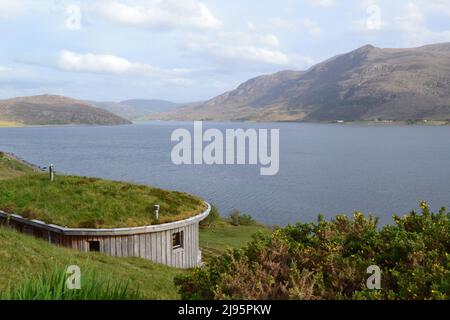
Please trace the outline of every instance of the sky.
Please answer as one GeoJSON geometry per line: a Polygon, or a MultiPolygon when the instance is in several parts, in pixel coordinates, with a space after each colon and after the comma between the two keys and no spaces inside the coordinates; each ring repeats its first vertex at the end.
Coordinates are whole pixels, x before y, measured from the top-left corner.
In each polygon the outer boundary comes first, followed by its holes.
{"type": "Polygon", "coordinates": [[[283,70],[305,70],[315,64],[338,54],[350,51],[367,44],[379,47],[413,47],[440,42],[450,42],[450,0],[194,0],[0,0],[0,98],[40,94],[59,94],[81,99],[108,101],[119,101],[129,99],[164,99],[180,103],[205,100],[232,89],[250,78],[283,70]]]}

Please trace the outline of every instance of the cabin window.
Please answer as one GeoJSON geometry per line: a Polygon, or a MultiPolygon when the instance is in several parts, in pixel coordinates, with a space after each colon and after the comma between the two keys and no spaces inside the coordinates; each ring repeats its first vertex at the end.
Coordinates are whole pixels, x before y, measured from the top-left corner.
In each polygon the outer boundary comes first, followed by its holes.
{"type": "Polygon", "coordinates": [[[87,242],[89,243],[89,251],[92,252],[100,252],[100,241],[91,241],[87,242]]]}
{"type": "Polygon", "coordinates": [[[173,249],[176,249],[183,248],[184,243],[183,235],[184,235],[183,231],[181,231],[179,232],[173,233],[172,238],[172,243],[173,249]]]}

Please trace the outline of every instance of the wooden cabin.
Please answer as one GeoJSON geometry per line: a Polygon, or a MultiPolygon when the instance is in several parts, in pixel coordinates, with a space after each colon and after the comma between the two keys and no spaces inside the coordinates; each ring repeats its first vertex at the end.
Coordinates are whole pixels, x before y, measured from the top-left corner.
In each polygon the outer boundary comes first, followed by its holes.
{"type": "Polygon", "coordinates": [[[6,213],[0,210],[0,223],[14,228],[21,232],[46,240],[50,243],[86,252],[98,252],[117,257],[138,257],[177,268],[192,268],[201,265],[201,252],[199,246],[199,223],[209,215],[211,207],[208,203],[207,208],[203,213],[187,219],[164,224],[139,227],[106,229],[67,228],[43,222],[38,220],[28,220],[19,215],[6,213]]]}

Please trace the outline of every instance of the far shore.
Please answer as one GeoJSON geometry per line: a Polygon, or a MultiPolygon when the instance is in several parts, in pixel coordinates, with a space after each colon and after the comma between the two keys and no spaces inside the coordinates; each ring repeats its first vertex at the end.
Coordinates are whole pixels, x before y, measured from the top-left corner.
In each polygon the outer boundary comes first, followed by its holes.
{"type": "Polygon", "coordinates": [[[196,120],[188,119],[151,119],[147,120],[138,120],[133,123],[158,122],[190,122],[197,121],[223,123],[277,123],[310,124],[319,124],[360,125],[364,125],[397,126],[446,126],[450,125],[450,120],[403,120],[399,121],[383,120],[357,120],[343,121],[339,120],[321,121],[300,121],[288,120],[270,121],[244,120],[223,120],[201,119],[196,120]]]}
{"type": "MultiPolygon", "coordinates": [[[[377,120],[362,120],[346,121],[342,120],[326,121],[266,121],[244,120],[239,121],[237,120],[175,120],[177,119],[169,120],[159,120],[156,119],[152,120],[137,120],[132,123],[136,124],[148,122],[183,122],[202,121],[207,122],[230,123],[287,123],[310,124],[324,124],[347,125],[366,125],[371,126],[375,125],[380,126],[450,126],[450,120],[405,120],[399,121],[377,120]]],[[[40,125],[29,125],[17,122],[7,121],[0,121],[0,128],[21,128],[44,127],[55,127],[94,126],[98,126],[94,124],[62,124],[54,125],[56,124],[40,125]]],[[[106,125],[97,125],[101,127],[106,125]]]]}
{"type": "Polygon", "coordinates": [[[47,124],[43,125],[33,124],[25,124],[21,123],[4,121],[0,121],[0,128],[27,128],[54,127],[62,127],[60,126],[66,127],[87,126],[126,126],[131,124],[77,124],[47,124]]]}

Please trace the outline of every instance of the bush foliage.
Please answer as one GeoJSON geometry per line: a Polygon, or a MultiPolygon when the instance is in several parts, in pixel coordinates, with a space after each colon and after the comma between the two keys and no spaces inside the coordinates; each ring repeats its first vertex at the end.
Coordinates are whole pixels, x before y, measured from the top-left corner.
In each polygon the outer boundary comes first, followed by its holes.
{"type": "Polygon", "coordinates": [[[450,215],[444,207],[437,213],[431,213],[426,202],[421,202],[421,213],[413,211],[402,217],[394,216],[394,224],[379,228],[377,219],[371,216],[366,217],[361,213],[355,213],[352,218],[337,216],[333,221],[326,221],[320,216],[317,223],[301,223],[277,230],[270,236],[258,235],[245,248],[231,250],[221,256],[214,258],[205,266],[175,279],[183,299],[450,299],[450,215]],[[368,277],[367,268],[373,264],[381,268],[381,290],[369,290],[366,285],[368,277]]]}
{"type": "Polygon", "coordinates": [[[239,211],[238,210],[234,210],[230,213],[229,217],[230,223],[235,226],[247,226],[254,225],[257,223],[256,222],[251,215],[247,214],[243,214],[239,211]]]}

